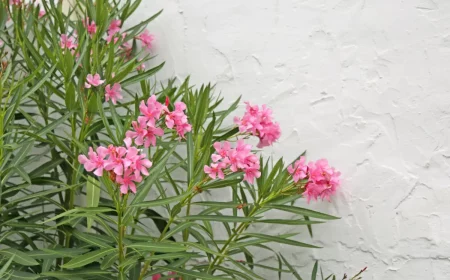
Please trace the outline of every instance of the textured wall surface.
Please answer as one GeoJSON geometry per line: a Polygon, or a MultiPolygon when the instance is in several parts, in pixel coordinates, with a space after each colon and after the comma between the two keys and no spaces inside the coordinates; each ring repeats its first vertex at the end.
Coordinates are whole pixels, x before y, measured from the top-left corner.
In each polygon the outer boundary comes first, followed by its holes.
{"type": "MultiPolygon", "coordinates": [[[[154,52],[167,63],[159,78],[177,77],[181,80],[190,75],[194,84],[213,81],[230,103],[241,94],[244,100],[271,106],[283,132],[281,140],[266,153],[284,156],[290,160],[306,149],[310,160],[325,157],[343,173],[343,185],[332,202],[313,202],[308,207],[338,215],[343,219],[316,226],[313,241],[304,229],[297,239],[322,245],[324,249],[304,250],[287,246],[277,247],[307,276],[314,259],[320,260],[325,270],[338,273],[355,272],[365,266],[369,267],[364,279],[450,279],[450,29],[450,0],[325,0],[181,1],[169,0],[145,1],[133,21],[137,21],[164,7],[164,14],[148,28],[156,37],[154,52]]],[[[283,228],[268,227],[261,230],[291,232],[300,230],[287,226],[283,228]]],[[[269,262],[265,253],[257,254],[258,261],[269,262]]]]}

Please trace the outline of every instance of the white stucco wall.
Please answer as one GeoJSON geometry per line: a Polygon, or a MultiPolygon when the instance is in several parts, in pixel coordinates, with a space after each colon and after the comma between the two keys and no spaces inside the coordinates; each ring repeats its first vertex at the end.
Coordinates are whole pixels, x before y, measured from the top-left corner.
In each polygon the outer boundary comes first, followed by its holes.
{"type": "MultiPolygon", "coordinates": [[[[266,103],[272,107],[283,131],[282,138],[268,153],[284,156],[289,160],[306,149],[310,160],[325,157],[343,173],[343,184],[333,202],[312,202],[309,207],[341,216],[340,220],[315,227],[315,238],[311,241],[305,229],[286,227],[283,231],[304,231],[297,239],[323,245],[324,249],[312,250],[284,246],[278,247],[305,275],[309,274],[314,259],[320,260],[325,272],[352,273],[368,265],[364,279],[450,279],[450,0],[300,0],[206,1],[145,0],[133,21],[137,21],[164,7],[164,14],[148,28],[156,37],[154,51],[166,64],[164,71],[158,75],[162,79],[173,76],[183,79],[190,74],[193,83],[214,82],[229,102],[243,94],[243,99],[259,104],[266,103]]],[[[262,260],[267,255],[258,253],[257,259],[262,260]]],[[[281,230],[267,227],[265,231],[281,230]]]]}

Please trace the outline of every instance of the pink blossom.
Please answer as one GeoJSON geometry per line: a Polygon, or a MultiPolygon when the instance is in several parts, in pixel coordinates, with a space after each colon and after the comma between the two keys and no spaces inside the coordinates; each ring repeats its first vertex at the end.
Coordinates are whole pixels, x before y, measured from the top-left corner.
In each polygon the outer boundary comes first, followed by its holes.
{"type": "Polygon", "coordinates": [[[89,17],[83,21],[83,25],[87,30],[88,34],[92,35],[91,36],[91,37],[96,33],[97,29],[97,27],[95,21],[92,20],[90,24],[89,23],[89,17]]]}
{"type": "Polygon", "coordinates": [[[220,179],[224,179],[224,174],[222,169],[224,164],[212,163],[211,166],[205,165],[204,168],[204,172],[209,175],[210,178],[215,179],[217,175],[220,179]]]}
{"type": "Polygon", "coordinates": [[[154,40],[154,36],[150,34],[148,30],[146,30],[138,36],[137,35],[136,39],[141,40],[142,44],[148,49],[150,49],[152,45],[152,41],[154,40]]]}
{"type": "Polygon", "coordinates": [[[102,147],[98,147],[95,153],[92,148],[91,146],[88,153],[89,159],[84,155],[79,155],[78,157],[78,161],[82,164],[83,164],[86,170],[86,171],[90,172],[95,169],[94,174],[98,176],[102,176],[105,162],[105,155],[106,157],[108,151],[106,148],[102,147]]]}
{"type": "Polygon", "coordinates": [[[249,133],[255,136],[259,137],[260,141],[257,148],[260,148],[271,145],[278,140],[281,135],[281,131],[278,123],[273,122],[272,117],[272,112],[265,104],[260,108],[256,105],[252,105],[248,102],[246,102],[246,112],[242,118],[236,117],[234,118],[234,122],[238,125],[241,133],[249,133]]]}
{"type": "Polygon", "coordinates": [[[69,50],[78,48],[77,47],[77,44],[74,42],[76,41],[74,37],[69,37],[65,34],[62,34],[60,37],[60,47],[64,49],[65,48],[69,49],[69,50]]]}
{"type": "Polygon", "coordinates": [[[120,184],[120,190],[122,194],[127,194],[130,188],[131,192],[136,193],[136,187],[135,182],[139,182],[143,179],[135,175],[132,169],[128,169],[124,174],[123,176],[117,176],[116,179],[117,183],[120,184]]]}
{"type": "Polygon", "coordinates": [[[95,74],[94,77],[92,74],[88,74],[86,78],[85,88],[91,88],[91,86],[97,87],[105,82],[105,80],[101,80],[99,74],[95,74]]]}
{"type": "Polygon", "coordinates": [[[230,150],[230,143],[227,141],[223,141],[225,142],[215,142],[213,145],[216,151],[211,157],[214,162],[216,162],[221,159],[226,158],[230,150]]]}
{"type": "Polygon", "coordinates": [[[141,146],[139,145],[143,145],[147,148],[151,146],[156,146],[156,136],[164,136],[164,131],[162,128],[156,127],[154,118],[147,121],[146,117],[140,116],[137,122],[133,120],[132,124],[134,131],[132,130],[126,132],[126,137],[130,138],[135,139],[135,144],[141,146]]]}
{"type": "Polygon", "coordinates": [[[144,71],[146,67],[146,66],[144,63],[142,64],[138,66],[137,66],[136,70],[139,71],[144,71]]]}
{"type": "Polygon", "coordinates": [[[270,145],[280,138],[281,134],[281,130],[280,127],[278,123],[269,123],[262,128],[259,135],[260,141],[257,146],[258,148],[262,148],[270,145]]]}
{"type": "Polygon", "coordinates": [[[153,95],[147,100],[147,104],[143,101],[141,101],[139,108],[141,113],[148,121],[152,119],[156,120],[160,118],[161,114],[165,108],[162,104],[157,101],[155,95],[153,95]]]}
{"type": "Polygon", "coordinates": [[[204,172],[213,179],[217,177],[223,179],[224,171],[233,172],[244,172],[244,180],[252,184],[254,183],[254,179],[260,177],[260,166],[258,157],[251,152],[251,145],[245,144],[244,140],[238,140],[235,148],[230,148],[230,143],[226,141],[222,142],[215,142],[213,145],[216,151],[211,157],[213,162],[210,166],[204,166],[204,172]]]}
{"type": "Polygon", "coordinates": [[[340,172],[336,171],[333,167],[330,167],[326,159],[320,159],[315,162],[311,162],[305,165],[305,158],[303,156],[295,162],[293,166],[289,166],[287,170],[293,177],[294,182],[296,183],[300,180],[307,179],[307,182],[304,187],[305,189],[302,195],[307,198],[308,203],[312,199],[316,200],[320,198],[330,201],[330,197],[335,193],[340,184],[340,172]]]}
{"type": "Polygon", "coordinates": [[[304,179],[308,176],[307,171],[308,173],[308,167],[305,163],[306,159],[304,156],[301,156],[299,160],[295,161],[294,165],[287,168],[288,171],[293,177],[294,182],[296,183],[300,180],[304,179]]]}
{"type": "Polygon", "coordinates": [[[21,4],[21,0],[10,0],[9,3],[11,5],[20,5],[21,4]]]}
{"type": "Polygon", "coordinates": [[[137,148],[131,145],[133,141],[129,138],[124,139],[125,146],[116,147],[112,145],[108,146],[108,148],[102,147],[98,147],[96,152],[93,151],[92,147],[89,148],[88,158],[83,155],[79,155],[78,159],[81,164],[83,164],[86,171],[90,172],[95,169],[94,174],[98,176],[103,176],[103,170],[109,171],[112,176],[110,178],[120,186],[120,190],[123,195],[130,190],[134,193],[136,192],[136,184],[142,181],[142,175],[149,176],[148,168],[152,167],[152,162],[146,158],[146,155],[141,153],[137,148]]]}
{"type": "Polygon", "coordinates": [[[188,122],[187,116],[185,115],[184,111],[186,107],[185,103],[181,102],[175,102],[175,110],[171,112],[170,113],[167,109],[167,113],[165,121],[167,127],[172,129],[174,126],[177,133],[180,137],[184,138],[186,132],[192,131],[191,130],[191,126],[188,122]]]}
{"type": "Polygon", "coordinates": [[[158,127],[156,127],[155,122],[154,120],[149,120],[147,123],[147,128],[146,139],[144,143],[144,147],[148,148],[150,145],[155,146],[156,146],[156,136],[158,136],[160,137],[164,135],[164,131],[162,128],[158,127]]]}
{"type": "Polygon", "coordinates": [[[146,126],[147,121],[145,118],[140,116],[137,121],[132,121],[132,126],[134,130],[135,131],[131,130],[126,132],[126,137],[128,138],[135,139],[135,144],[141,146],[144,142],[144,138],[146,137],[147,133],[147,124],[146,126]]]}
{"type": "Polygon", "coordinates": [[[244,180],[252,184],[254,183],[254,179],[260,177],[261,173],[259,170],[259,166],[253,166],[248,168],[247,168],[243,171],[245,172],[244,176],[244,180]]]}
{"type": "Polygon", "coordinates": [[[158,280],[163,276],[160,274],[156,274],[152,276],[152,280],[158,280]]]}
{"type": "Polygon", "coordinates": [[[121,94],[120,95],[121,89],[121,85],[118,83],[114,83],[114,84],[112,87],[108,84],[105,88],[105,100],[108,101],[111,99],[112,103],[115,104],[116,104],[117,100],[123,98],[121,94]]]}
{"type": "Polygon", "coordinates": [[[38,16],[38,18],[42,18],[46,13],[46,11],[44,10],[40,10],[38,16]]]}
{"type": "Polygon", "coordinates": [[[112,20],[108,28],[108,35],[113,35],[119,32],[120,31],[121,21],[122,20],[112,20]]]}
{"type": "MultiPolygon", "coordinates": [[[[117,43],[117,42],[120,38],[120,36],[122,40],[124,40],[126,36],[126,33],[122,33],[121,35],[115,35],[118,33],[109,33],[106,40],[108,44],[114,39],[114,44],[117,43]]],[[[126,46],[124,45],[128,43],[126,43],[125,42],[123,46],[126,46]]],[[[119,47],[122,48],[124,47],[119,47]]],[[[131,51],[131,46],[130,49],[131,51]]]]}
{"type": "Polygon", "coordinates": [[[2,47],[4,43],[1,39],[0,42],[0,47],[2,47]]]}
{"type": "Polygon", "coordinates": [[[110,147],[112,148],[108,148],[109,153],[109,157],[104,166],[107,171],[113,170],[116,175],[121,175],[123,174],[124,164],[124,157],[127,153],[128,152],[126,148],[122,147],[110,147]]]}

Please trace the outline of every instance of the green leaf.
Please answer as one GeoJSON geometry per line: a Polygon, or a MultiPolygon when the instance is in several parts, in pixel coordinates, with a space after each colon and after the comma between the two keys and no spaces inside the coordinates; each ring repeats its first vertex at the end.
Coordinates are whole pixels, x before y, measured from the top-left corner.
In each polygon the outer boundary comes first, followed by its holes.
{"type": "Polygon", "coordinates": [[[185,229],[198,225],[197,223],[193,222],[186,222],[178,225],[168,232],[165,235],[162,239],[163,240],[165,240],[169,238],[175,234],[185,229]]]}
{"type": "Polygon", "coordinates": [[[182,258],[186,258],[187,257],[192,259],[194,258],[198,258],[205,257],[197,253],[183,252],[174,252],[176,253],[172,253],[160,254],[156,255],[154,254],[150,256],[145,258],[145,260],[153,261],[164,260],[170,260],[182,258]]]}
{"type": "Polygon", "coordinates": [[[312,280],[316,280],[318,269],[318,262],[317,259],[313,268],[311,279],[312,280]]]}
{"type": "Polygon", "coordinates": [[[277,236],[273,236],[264,234],[252,233],[243,233],[243,235],[260,239],[279,243],[284,244],[301,247],[314,248],[322,248],[320,247],[309,244],[304,243],[293,240],[288,239],[286,238],[282,238],[277,236]]]}
{"type": "Polygon", "coordinates": [[[157,267],[155,268],[160,268],[165,270],[166,271],[171,271],[175,272],[180,275],[190,277],[194,279],[211,280],[224,280],[228,279],[229,280],[229,278],[225,278],[204,273],[191,270],[186,270],[179,267],[169,266],[166,266],[162,267],[157,267]]]}
{"type": "Polygon", "coordinates": [[[157,242],[140,242],[138,243],[134,243],[127,246],[129,248],[139,250],[157,252],[167,253],[178,252],[186,251],[187,248],[181,244],[172,242],[173,243],[157,242]]]}
{"type": "Polygon", "coordinates": [[[29,184],[31,184],[31,180],[29,176],[25,170],[22,166],[16,166],[13,168],[15,168],[22,179],[29,184]]]}
{"type": "Polygon", "coordinates": [[[164,62],[159,65],[155,67],[144,72],[140,73],[125,80],[121,82],[121,86],[124,87],[137,83],[153,75],[157,72],[163,67],[165,63],[164,62]]]}
{"type": "Polygon", "coordinates": [[[36,91],[41,88],[44,83],[49,80],[53,73],[57,65],[56,64],[51,68],[50,68],[46,74],[41,78],[39,80],[32,88],[28,90],[24,96],[23,95],[22,99],[26,99],[28,97],[36,91]]]}
{"type": "Polygon", "coordinates": [[[150,201],[140,202],[142,203],[131,204],[130,207],[138,207],[149,208],[153,207],[160,206],[176,202],[178,202],[187,197],[190,193],[184,193],[184,194],[176,196],[168,197],[169,198],[159,199],[150,201]]]}
{"type": "Polygon", "coordinates": [[[66,90],[65,103],[66,107],[70,110],[74,110],[76,107],[75,91],[76,91],[74,84],[72,82],[68,82],[70,83],[66,86],[66,90]]]}
{"type": "Polygon", "coordinates": [[[8,249],[0,250],[0,254],[9,258],[13,257],[14,258],[14,262],[22,265],[29,266],[40,265],[37,261],[30,257],[25,253],[16,249],[10,248],[8,249]]]}
{"type": "Polygon", "coordinates": [[[188,132],[186,137],[187,143],[187,176],[188,184],[190,185],[193,178],[194,172],[194,168],[195,162],[194,164],[195,158],[194,148],[192,132],[188,132]]]}
{"type": "Polygon", "coordinates": [[[0,279],[5,278],[6,278],[5,275],[15,256],[16,255],[14,255],[10,257],[8,261],[4,264],[2,268],[0,268],[0,279]]]}
{"type": "Polygon", "coordinates": [[[293,206],[281,205],[272,204],[268,204],[263,207],[264,208],[275,209],[279,210],[293,213],[314,218],[323,219],[328,220],[339,219],[341,218],[337,217],[319,212],[303,208],[293,206]]]}
{"type": "Polygon", "coordinates": [[[288,268],[291,272],[294,277],[298,280],[303,280],[297,272],[293,267],[284,257],[285,256],[280,255],[280,256],[282,259],[284,263],[288,268]]]}
{"type": "Polygon", "coordinates": [[[100,258],[113,251],[117,249],[114,248],[109,248],[111,249],[102,249],[94,251],[88,253],[74,258],[67,263],[62,266],[64,268],[71,269],[81,267],[91,263],[99,260],[100,258]]]}
{"type": "MultiPolygon", "coordinates": [[[[86,185],[86,195],[87,207],[97,207],[99,203],[100,197],[100,185],[99,181],[88,175],[88,179],[86,185]]],[[[88,217],[87,220],[87,228],[90,230],[93,222],[93,219],[88,217]]]]}
{"type": "Polygon", "coordinates": [[[261,219],[256,221],[258,223],[269,223],[273,224],[292,225],[307,225],[324,223],[325,222],[319,221],[314,221],[297,219],[295,220],[277,219],[261,219]]]}
{"type": "Polygon", "coordinates": [[[187,220],[192,221],[190,220],[199,221],[208,221],[227,222],[250,222],[254,221],[258,219],[257,217],[243,217],[235,216],[215,215],[189,215],[191,216],[179,217],[180,220],[187,220]]]}
{"type": "Polygon", "coordinates": [[[32,280],[40,278],[40,275],[27,272],[21,271],[13,271],[10,273],[9,274],[11,278],[9,279],[16,280],[22,280],[20,279],[27,280],[32,280]]]}

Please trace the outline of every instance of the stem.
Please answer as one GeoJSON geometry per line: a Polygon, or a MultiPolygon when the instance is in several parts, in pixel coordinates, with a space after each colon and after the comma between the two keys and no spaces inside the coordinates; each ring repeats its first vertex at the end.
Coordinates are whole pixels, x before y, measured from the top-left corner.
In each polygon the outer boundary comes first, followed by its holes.
{"type": "MultiPolygon", "coordinates": [[[[235,232],[230,237],[219,252],[222,255],[227,253],[229,245],[239,237],[246,228],[251,222],[242,222],[238,227],[235,232]]],[[[220,265],[222,262],[224,258],[219,256],[212,261],[208,267],[207,273],[208,273],[212,270],[215,265],[220,265]]],[[[249,214],[248,216],[251,217],[260,209],[260,203],[261,199],[259,199],[252,210],[249,214]]]]}
{"type": "MultiPolygon", "coordinates": [[[[158,240],[159,243],[165,236],[165,235],[169,229],[171,224],[174,222],[174,218],[176,217],[170,217],[168,222],[164,229],[163,230],[158,240]]],[[[141,271],[139,278],[139,280],[142,280],[150,266],[150,261],[146,261],[142,270],[141,271]]],[[[182,206],[183,207],[185,205],[186,201],[189,201],[188,209],[190,208],[190,202],[195,195],[195,193],[193,193],[181,201],[180,203],[182,206]]],[[[189,213],[187,209],[187,215],[189,215],[189,213]]],[[[184,239],[184,235],[183,238],[184,242],[185,240],[184,239]]]]}
{"type": "MultiPolygon", "coordinates": [[[[119,235],[118,239],[119,261],[119,279],[124,280],[126,279],[124,268],[122,265],[123,261],[124,263],[125,255],[125,247],[123,243],[124,236],[126,231],[126,225],[123,225],[123,214],[125,211],[127,203],[128,194],[124,196],[121,197],[122,201],[118,203],[118,210],[117,208],[118,216],[118,231],[119,235]]],[[[118,193],[119,197],[121,195],[119,191],[118,193]]]]}

